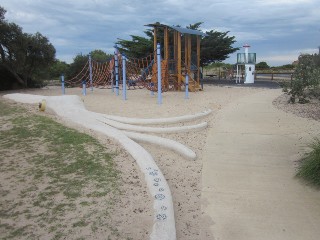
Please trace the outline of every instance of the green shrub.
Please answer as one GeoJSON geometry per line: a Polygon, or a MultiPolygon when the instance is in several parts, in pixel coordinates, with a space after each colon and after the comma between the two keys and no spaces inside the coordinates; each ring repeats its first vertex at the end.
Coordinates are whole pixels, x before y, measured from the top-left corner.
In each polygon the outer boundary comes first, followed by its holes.
{"type": "Polygon", "coordinates": [[[301,163],[298,169],[297,176],[302,178],[307,181],[315,185],[320,187],[320,140],[316,139],[311,145],[311,152],[305,155],[301,162],[301,163]]]}
{"type": "Polygon", "coordinates": [[[288,94],[292,95],[290,97],[290,102],[295,103],[297,98],[299,103],[305,103],[310,102],[305,98],[313,96],[308,93],[317,92],[317,89],[319,89],[320,81],[320,74],[319,55],[315,54],[315,55],[304,54],[299,56],[299,62],[293,74],[293,79],[291,82],[290,89],[288,94]]]}

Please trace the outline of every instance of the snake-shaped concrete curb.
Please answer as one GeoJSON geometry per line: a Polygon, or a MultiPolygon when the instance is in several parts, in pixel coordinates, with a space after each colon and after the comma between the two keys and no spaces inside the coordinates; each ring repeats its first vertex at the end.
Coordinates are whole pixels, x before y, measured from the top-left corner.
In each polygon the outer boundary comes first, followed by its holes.
{"type": "Polygon", "coordinates": [[[130,138],[137,141],[150,143],[164,147],[165,147],[174,151],[189,159],[194,160],[196,159],[196,153],[189,148],[182,144],[176,141],[169,139],[145,134],[123,131],[124,134],[130,138]]]}
{"type": "MultiPolygon", "coordinates": [[[[118,141],[124,148],[136,161],[140,169],[143,173],[149,190],[154,199],[153,205],[154,211],[154,222],[152,232],[150,236],[150,240],[176,240],[176,235],[175,222],[172,196],[166,180],[161,171],[156,164],[152,156],[142,146],[130,139],[131,138],[140,141],[149,142],[163,146],[173,150],[191,159],[195,159],[196,155],[193,151],[181,144],[175,141],[155,136],[118,130],[117,128],[136,131],[153,132],[168,132],[198,130],[205,128],[208,123],[203,123],[195,125],[178,127],[164,128],[160,128],[137,126],[121,123],[115,121],[118,117],[112,118],[114,120],[106,119],[113,116],[91,112],[86,110],[81,99],[77,96],[44,96],[25,94],[8,94],[3,97],[20,102],[34,104],[46,100],[47,107],[52,109],[58,115],[65,119],[106,135],[118,141]]],[[[175,122],[187,121],[208,115],[211,111],[196,114],[196,118],[190,116],[171,118],[166,122],[166,119],[159,119],[154,122],[160,122],[171,123],[175,122]]],[[[144,120],[135,119],[127,120],[123,117],[120,117],[123,121],[140,124],[151,124],[152,119],[144,120]]]]}
{"type": "Polygon", "coordinates": [[[135,131],[140,132],[146,132],[151,133],[149,132],[156,133],[170,133],[185,132],[193,130],[201,130],[207,127],[207,123],[205,122],[199,124],[193,125],[184,126],[176,127],[148,127],[135,125],[120,123],[113,120],[106,119],[101,122],[103,122],[118,129],[125,130],[135,131]]]}
{"type": "Polygon", "coordinates": [[[202,112],[194,114],[195,115],[186,115],[177,117],[163,118],[142,119],[140,118],[131,118],[118,116],[110,115],[103,114],[104,117],[108,119],[123,123],[140,125],[165,124],[174,123],[178,123],[190,121],[198,119],[202,117],[208,116],[212,111],[213,110],[207,110],[202,112]]]}

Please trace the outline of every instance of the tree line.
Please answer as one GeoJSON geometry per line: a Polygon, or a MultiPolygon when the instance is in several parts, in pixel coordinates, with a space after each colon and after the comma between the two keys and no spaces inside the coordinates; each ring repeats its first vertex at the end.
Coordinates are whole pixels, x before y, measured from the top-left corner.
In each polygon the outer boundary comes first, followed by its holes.
{"type": "MultiPolygon", "coordinates": [[[[1,79],[0,84],[0,90],[42,86],[42,79],[58,79],[62,73],[68,78],[75,76],[81,70],[88,60],[88,54],[78,54],[74,57],[73,62],[70,64],[55,58],[56,50],[47,37],[38,32],[34,34],[24,33],[22,28],[15,23],[9,22],[5,19],[6,10],[0,6],[0,75],[1,79]]],[[[205,66],[215,62],[220,62],[228,58],[228,55],[240,49],[232,46],[236,42],[234,36],[228,36],[229,32],[220,32],[212,30],[206,32],[207,36],[202,37],[201,46],[201,66],[205,66]]],[[[127,56],[138,58],[144,57],[153,52],[153,31],[149,29],[145,31],[146,37],[131,35],[131,40],[118,39],[116,43],[121,53],[125,53],[127,56]]],[[[105,61],[112,58],[113,54],[108,54],[101,50],[97,49],[90,52],[93,60],[100,61],[105,61]]],[[[201,22],[188,25],[187,28],[200,31],[201,22]]],[[[161,33],[159,33],[159,39],[161,42],[161,33]]]]}
{"type": "Polygon", "coordinates": [[[53,63],[55,56],[55,48],[49,41],[47,37],[38,32],[33,34],[24,33],[21,27],[14,23],[11,23],[5,20],[5,16],[6,10],[0,6],[0,63],[1,85],[1,89],[8,89],[12,88],[16,85],[19,85],[23,87],[31,87],[36,84],[36,79],[39,79],[46,69],[53,63]]]}
{"type": "MultiPolygon", "coordinates": [[[[212,30],[205,32],[206,36],[202,37],[200,47],[201,50],[200,55],[201,56],[200,63],[202,67],[216,62],[220,62],[228,58],[229,55],[240,49],[232,45],[236,43],[235,36],[228,36],[229,31],[224,32],[220,32],[212,30]]],[[[147,37],[143,37],[135,35],[131,35],[131,40],[118,39],[117,43],[119,50],[127,55],[127,56],[137,58],[145,57],[148,54],[152,53],[153,51],[154,34],[152,29],[149,29],[144,32],[147,37]]],[[[198,22],[194,24],[189,24],[186,28],[202,32],[200,28],[203,22],[198,22]]],[[[158,32],[157,37],[158,42],[163,43],[164,33],[162,28],[158,28],[158,32]]],[[[169,40],[169,45],[173,45],[173,36],[169,40]]],[[[158,21],[155,25],[161,25],[158,21]]],[[[193,40],[195,43],[195,36],[193,40]]],[[[178,24],[177,27],[181,27],[178,24]]]]}

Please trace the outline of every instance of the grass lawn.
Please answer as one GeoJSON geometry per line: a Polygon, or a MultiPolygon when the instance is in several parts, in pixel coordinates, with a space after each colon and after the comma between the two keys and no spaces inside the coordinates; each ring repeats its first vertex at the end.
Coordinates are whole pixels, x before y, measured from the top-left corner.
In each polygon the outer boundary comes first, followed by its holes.
{"type": "Polygon", "coordinates": [[[32,113],[19,105],[0,100],[0,239],[88,239],[98,235],[104,235],[105,239],[112,238],[117,238],[121,235],[108,219],[108,216],[113,209],[115,201],[119,195],[119,174],[112,159],[112,154],[96,140],[90,136],[64,126],[47,117],[32,113]]]}

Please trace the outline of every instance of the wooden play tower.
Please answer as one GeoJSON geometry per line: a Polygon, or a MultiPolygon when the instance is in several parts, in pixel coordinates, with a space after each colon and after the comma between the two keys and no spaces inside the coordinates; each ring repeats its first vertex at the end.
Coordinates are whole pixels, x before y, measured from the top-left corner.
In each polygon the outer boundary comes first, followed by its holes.
{"type": "MultiPolygon", "coordinates": [[[[145,25],[153,28],[154,34],[154,48],[155,52],[159,42],[163,48],[161,66],[164,84],[173,86],[173,89],[179,91],[185,86],[186,76],[188,73],[189,82],[188,86],[189,90],[193,92],[201,90],[200,83],[201,72],[200,71],[200,46],[201,36],[205,36],[207,35],[199,31],[186,28],[165,25],[158,23],[145,25]],[[159,36],[161,32],[163,36],[159,36]],[[184,45],[184,48],[181,46],[184,45]]],[[[156,56],[155,61],[156,63],[156,56]]]]}

